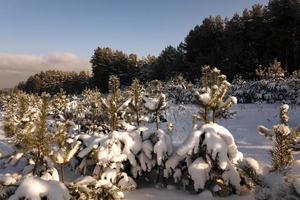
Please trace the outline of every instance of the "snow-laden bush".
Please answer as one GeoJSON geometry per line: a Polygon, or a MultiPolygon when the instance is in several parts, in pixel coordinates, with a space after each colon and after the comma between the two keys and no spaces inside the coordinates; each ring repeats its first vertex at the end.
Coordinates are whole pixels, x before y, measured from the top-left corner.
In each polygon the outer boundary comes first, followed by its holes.
{"type": "Polygon", "coordinates": [[[280,107],[280,122],[278,125],[274,125],[272,129],[269,129],[261,125],[257,129],[260,134],[273,142],[273,145],[271,150],[272,162],[272,166],[261,165],[253,159],[247,159],[240,165],[243,172],[255,186],[255,197],[260,200],[271,199],[299,199],[300,195],[299,173],[300,169],[299,160],[295,161],[292,153],[299,150],[299,139],[300,133],[299,128],[293,130],[288,125],[288,112],[289,106],[285,104],[280,107]]]}
{"type": "Polygon", "coordinates": [[[208,123],[201,126],[202,127],[195,126],[191,135],[187,138],[183,144],[170,158],[166,163],[166,176],[173,174],[175,181],[182,180],[182,177],[177,175],[185,173],[183,169],[186,169],[194,185],[194,190],[196,191],[203,190],[208,187],[209,183],[214,185],[212,191],[217,192],[222,189],[218,184],[231,187],[236,193],[240,193],[241,189],[240,181],[241,182],[240,176],[235,166],[240,161],[243,159],[242,153],[238,151],[231,133],[225,128],[215,123],[208,123]]]}
{"type": "Polygon", "coordinates": [[[239,102],[244,103],[249,103],[262,102],[271,103],[278,102],[287,103],[293,105],[300,104],[300,77],[297,71],[292,74],[292,75],[284,77],[273,78],[271,77],[258,80],[248,81],[243,81],[239,79],[235,79],[231,88],[230,94],[238,98],[239,102]]]}
{"type": "Polygon", "coordinates": [[[165,84],[163,89],[172,103],[179,104],[188,104],[192,102],[193,95],[192,94],[193,83],[188,83],[187,80],[185,80],[183,76],[179,75],[174,78],[173,78],[165,84]]]}
{"type": "Polygon", "coordinates": [[[114,185],[109,181],[105,180],[98,180],[93,177],[89,176],[85,176],[77,179],[72,183],[68,186],[71,196],[71,200],[84,200],[93,199],[106,200],[123,199],[124,195],[120,189],[114,185]]]}
{"type": "Polygon", "coordinates": [[[198,115],[193,115],[193,122],[194,126],[192,132],[182,145],[181,145],[166,162],[165,177],[173,176],[175,182],[181,182],[183,186],[188,186],[192,184],[195,191],[202,191],[206,189],[210,190],[214,193],[222,196],[241,192],[241,178],[236,166],[238,162],[243,159],[242,153],[238,151],[232,135],[226,128],[213,122],[220,117],[220,113],[226,110],[236,103],[235,97],[225,97],[230,85],[226,80],[225,76],[220,74],[219,70],[205,66],[202,70],[202,82],[203,87],[194,92],[196,103],[199,107],[200,111],[198,115]],[[203,121],[201,125],[196,124],[196,119],[203,121]]]}
{"type": "Polygon", "coordinates": [[[252,158],[245,158],[243,162],[242,162],[240,166],[243,171],[243,173],[247,178],[247,184],[251,183],[255,185],[254,189],[255,199],[259,200],[278,199],[290,200],[291,199],[299,199],[300,195],[299,190],[299,176],[300,164],[298,160],[293,162],[290,167],[280,171],[278,170],[272,170],[272,167],[268,165],[259,163],[252,158]]]}
{"type": "Polygon", "coordinates": [[[257,70],[256,68],[256,73],[260,80],[249,81],[249,82],[234,80],[233,82],[235,83],[232,88],[232,95],[237,96],[240,102],[245,103],[263,102],[272,103],[279,101],[280,102],[290,103],[294,104],[297,102],[297,98],[299,94],[298,90],[294,84],[294,83],[299,82],[292,76],[285,78],[286,71],[281,67],[281,63],[275,59],[273,63],[268,67],[264,69],[261,65],[257,70]]]}
{"type": "Polygon", "coordinates": [[[300,133],[299,128],[295,129],[297,130],[292,130],[288,125],[288,119],[289,121],[288,113],[289,107],[286,103],[280,107],[280,122],[278,125],[274,125],[272,130],[269,129],[263,126],[262,125],[258,126],[258,132],[262,135],[269,139],[273,142],[273,146],[271,151],[272,159],[272,165],[274,170],[282,170],[286,168],[293,163],[293,158],[292,151],[296,149],[299,141],[300,133]]]}

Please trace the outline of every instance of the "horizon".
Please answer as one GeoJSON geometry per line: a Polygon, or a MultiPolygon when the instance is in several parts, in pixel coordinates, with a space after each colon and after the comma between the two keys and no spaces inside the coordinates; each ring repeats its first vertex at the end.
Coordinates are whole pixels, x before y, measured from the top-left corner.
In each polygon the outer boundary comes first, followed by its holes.
{"type": "Polygon", "coordinates": [[[49,4],[45,1],[36,1],[32,0],[24,1],[14,0],[10,1],[2,1],[0,9],[0,22],[2,29],[0,33],[0,68],[2,72],[0,76],[0,88],[13,87],[18,81],[23,81],[34,73],[51,69],[60,69],[66,71],[90,70],[90,59],[96,47],[109,47],[116,50],[120,50],[128,54],[132,53],[137,54],[139,58],[143,56],[152,55],[157,56],[168,45],[176,46],[180,44],[191,29],[200,24],[205,17],[219,15],[223,18],[230,18],[236,13],[241,14],[245,8],[249,9],[256,3],[267,5],[267,0],[257,0],[243,1],[235,0],[209,1],[209,2],[193,0],[186,2],[179,0],[172,1],[168,0],[161,2],[157,0],[149,2],[136,0],[124,1],[74,1],[67,0],[62,2],[57,0],[53,1],[49,4]]]}

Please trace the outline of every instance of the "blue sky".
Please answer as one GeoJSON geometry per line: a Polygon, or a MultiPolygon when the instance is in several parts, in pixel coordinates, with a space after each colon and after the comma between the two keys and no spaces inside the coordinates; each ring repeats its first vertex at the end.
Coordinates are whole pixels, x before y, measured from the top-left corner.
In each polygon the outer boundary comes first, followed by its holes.
{"type": "Polygon", "coordinates": [[[241,13],[244,8],[249,8],[256,3],[267,4],[267,0],[159,0],[108,0],[106,1],[98,0],[7,0],[0,0],[0,53],[7,53],[45,55],[52,53],[66,52],[75,54],[88,60],[97,46],[106,46],[116,49],[122,50],[128,53],[136,53],[140,56],[144,56],[148,54],[158,55],[162,49],[168,45],[178,45],[195,25],[200,24],[205,17],[211,15],[218,15],[230,17],[235,13],[241,13]]]}
{"type": "Polygon", "coordinates": [[[69,71],[90,71],[91,67],[89,61],[96,47],[109,47],[129,53],[136,53],[139,57],[149,55],[158,55],[168,45],[177,46],[194,26],[201,23],[205,17],[219,15],[230,18],[235,13],[241,13],[245,8],[249,8],[256,3],[267,4],[268,0],[149,0],[0,0],[0,88],[13,87],[20,81],[26,80],[29,76],[39,72],[54,69],[69,71]]]}

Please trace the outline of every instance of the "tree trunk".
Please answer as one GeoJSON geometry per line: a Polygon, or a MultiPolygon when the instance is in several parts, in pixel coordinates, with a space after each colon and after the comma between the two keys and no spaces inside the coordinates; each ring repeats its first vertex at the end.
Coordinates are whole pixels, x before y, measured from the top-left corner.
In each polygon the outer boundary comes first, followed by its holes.
{"type": "Polygon", "coordinates": [[[64,183],[64,164],[62,164],[60,165],[61,177],[61,182],[64,183]]]}

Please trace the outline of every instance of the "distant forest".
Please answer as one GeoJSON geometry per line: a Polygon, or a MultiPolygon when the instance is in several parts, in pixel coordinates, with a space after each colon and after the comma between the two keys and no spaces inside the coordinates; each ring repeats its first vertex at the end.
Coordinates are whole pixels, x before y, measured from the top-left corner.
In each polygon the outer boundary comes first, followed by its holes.
{"type": "Polygon", "coordinates": [[[121,85],[125,86],[130,84],[135,77],[145,82],[155,79],[166,81],[172,77],[180,74],[190,81],[194,81],[200,78],[201,67],[205,65],[209,65],[217,67],[232,80],[237,74],[247,80],[256,78],[255,70],[260,66],[267,68],[274,59],[280,61],[283,68],[289,73],[300,69],[300,0],[270,0],[267,6],[256,4],[249,10],[245,9],[241,15],[235,13],[231,19],[215,16],[210,16],[204,19],[202,23],[194,27],[177,47],[168,46],[156,57],[151,55],[139,59],[136,54],[127,54],[119,50],[114,50],[108,47],[99,47],[95,49],[90,61],[92,65],[92,74],[56,71],[46,71],[29,77],[27,81],[20,83],[17,87],[28,92],[40,93],[44,91],[54,93],[58,91],[62,88],[69,93],[79,93],[87,87],[97,87],[103,92],[107,92],[108,88],[108,80],[110,75],[117,75],[120,79],[121,85]]]}

